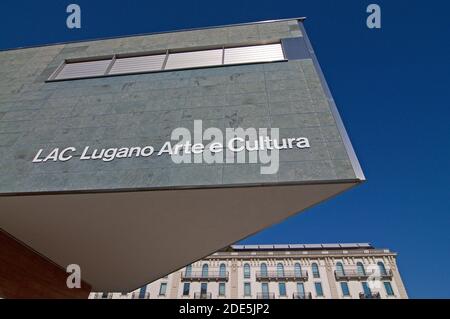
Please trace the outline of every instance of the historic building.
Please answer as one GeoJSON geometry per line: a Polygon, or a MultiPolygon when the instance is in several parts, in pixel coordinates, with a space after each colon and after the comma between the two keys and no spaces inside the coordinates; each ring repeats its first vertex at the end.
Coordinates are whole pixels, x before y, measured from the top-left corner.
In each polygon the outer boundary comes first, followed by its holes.
{"type": "Polygon", "coordinates": [[[397,254],[387,249],[377,249],[366,243],[354,244],[256,245],[235,245],[215,253],[184,268],[128,294],[116,293],[91,293],[90,298],[123,298],[152,299],[165,298],[208,299],[224,298],[243,299],[314,299],[323,298],[341,299],[408,298],[407,294],[398,269],[396,260],[397,254]]]}

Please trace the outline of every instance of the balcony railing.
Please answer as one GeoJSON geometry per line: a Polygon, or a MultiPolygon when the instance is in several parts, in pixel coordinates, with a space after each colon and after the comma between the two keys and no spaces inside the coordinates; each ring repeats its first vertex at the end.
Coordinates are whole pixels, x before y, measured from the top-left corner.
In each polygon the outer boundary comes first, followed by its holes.
{"type": "Polygon", "coordinates": [[[150,294],[151,293],[147,292],[143,295],[142,295],[138,292],[134,292],[133,294],[132,292],[131,299],[150,299],[150,294]]]}
{"type": "Polygon", "coordinates": [[[113,294],[111,293],[109,293],[105,295],[102,293],[97,293],[94,295],[94,299],[111,299],[113,298],[113,294]]]}
{"type": "Polygon", "coordinates": [[[257,293],[257,299],[275,299],[275,295],[274,293],[264,292],[259,292],[261,293],[257,293]]]}
{"type": "Polygon", "coordinates": [[[381,299],[380,293],[378,292],[374,292],[376,293],[370,293],[368,294],[364,293],[360,293],[359,295],[360,299],[381,299]]]}
{"type": "Polygon", "coordinates": [[[212,294],[210,293],[203,293],[199,292],[201,293],[194,293],[194,299],[212,299],[212,294]]]}
{"type": "Polygon", "coordinates": [[[285,280],[300,281],[304,281],[308,280],[308,272],[303,270],[301,271],[286,271],[282,272],[272,271],[262,272],[260,271],[256,272],[256,280],[261,281],[270,281],[285,280]]]}
{"type": "Polygon", "coordinates": [[[363,271],[361,270],[350,268],[351,269],[347,268],[342,271],[343,270],[338,270],[334,271],[335,276],[336,280],[353,280],[351,279],[363,280],[367,279],[369,277],[383,279],[387,279],[392,278],[393,274],[391,270],[390,269],[383,272],[373,269],[368,269],[363,271]]]}
{"type": "Polygon", "coordinates": [[[298,292],[293,294],[293,299],[312,299],[312,294],[310,293],[298,293],[298,292]]]}
{"type": "Polygon", "coordinates": [[[229,273],[227,272],[213,272],[209,271],[208,273],[200,272],[191,272],[189,273],[183,272],[181,276],[181,280],[184,281],[228,281],[229,277],[229,273]]]}

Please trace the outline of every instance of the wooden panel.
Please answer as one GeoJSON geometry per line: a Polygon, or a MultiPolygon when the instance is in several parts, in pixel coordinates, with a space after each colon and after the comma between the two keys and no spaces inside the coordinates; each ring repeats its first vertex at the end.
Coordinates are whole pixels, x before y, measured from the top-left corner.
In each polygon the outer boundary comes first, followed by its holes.
{"type": "Polygon", "coordinates": [[[78,289],[69,289],[66,285],[66,280],[69,274],[62,268],[43,257],[24,245],[17,241],[6,233],[0,230],[0,298],[87,298],[91,289],[89,285],[82,281],[82,288],[78,289]]]}

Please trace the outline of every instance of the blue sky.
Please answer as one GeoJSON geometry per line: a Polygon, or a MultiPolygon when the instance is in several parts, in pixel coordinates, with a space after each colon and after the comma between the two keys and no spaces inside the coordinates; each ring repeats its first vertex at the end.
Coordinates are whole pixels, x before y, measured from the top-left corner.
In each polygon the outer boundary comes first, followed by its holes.
{"type": "Polygon", "coordinates": [[[450,30],[450,4],[445,1],[316,0],[274,1],[194,1],[86,1],[37,1],[3,0],[0,24],[0,49],[68,41],[255,21],[302,16],[307,16],[306,27],[368,180],[365,184],[247,239],[244,243],[307,243],[370,242],[377,247],[388,248],[399,253],[399,264],[407,290],[415,298],[450,297],[450,275],[447,269],[450,259],[450,79],[450,42],[447,37],[450,30]],[[82,7],[82,30],[70,30],[65,27],[65,7],[72,2],[82,7]],[[369,3],[378,3],[382,9],[382,30],[369,30],[365,25],[365,9],[369,3]]]}

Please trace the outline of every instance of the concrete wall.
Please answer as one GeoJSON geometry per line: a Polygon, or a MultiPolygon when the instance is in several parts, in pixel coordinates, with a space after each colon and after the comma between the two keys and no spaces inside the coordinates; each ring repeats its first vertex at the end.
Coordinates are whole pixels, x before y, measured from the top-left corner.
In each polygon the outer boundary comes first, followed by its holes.
{"type": "Polygon", "coordinates": [[[224,67],[46,83],[44,82],[64,59],[97,56],[120,53],[211,45],[258,43],[302,36],[297,20],[258,24],[65,44],[0,52],[0,180],[0,193],[145,188],[183,186],[212,186],[245,184],[326,181],[341,179],[355,179],[355,174],[335,122],[317,72],[311,59],[274,63],[224,67]],[[97,148],[153,145],[157,147],[169,140],[171,131],[177,127],[191,128],[193,119],[202,119],[205,127],[280,127],[282,137],[308,137],[311,143],[311,149],[282,151],[280,171],[273,175],[260,175],[260,164],[174,164],[168,156],[116,160],[112,162],[71,160],[67,162],[33,164],[32,160],[38,149],[73,146],[80,150],[86,146],[97,148]]]}

